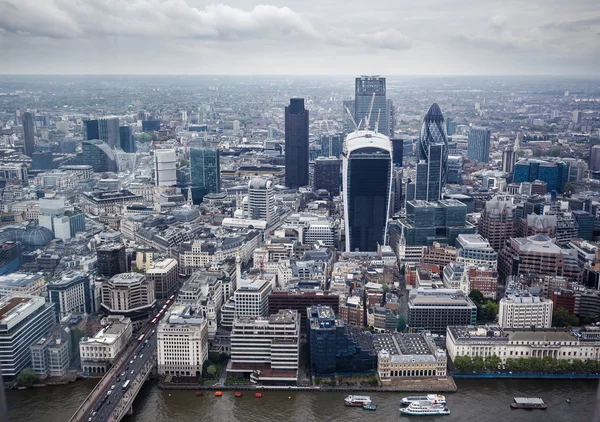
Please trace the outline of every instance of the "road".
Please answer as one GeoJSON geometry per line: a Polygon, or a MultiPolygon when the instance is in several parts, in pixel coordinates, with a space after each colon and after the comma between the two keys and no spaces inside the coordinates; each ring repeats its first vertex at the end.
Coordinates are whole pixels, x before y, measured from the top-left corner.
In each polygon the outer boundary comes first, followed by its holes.
{"type": "Polygon", "coordinates": [[[122,397],[134,394],[129,388],[123,390],[123,384],[129,379],[131,384],[139,374],[141,369],[149,360],[154,359],[154,355],[157,345],[157,337],[155,327],[149,326],[145,332],[146,334],[144,339],[134,350],[119,368],[117,377],[113,377],[112,383],[108,383],[93,406],[91,411],[83,420],[87,422],[103,422],[108,421],[110,417],[120,404],[122,397]]]}

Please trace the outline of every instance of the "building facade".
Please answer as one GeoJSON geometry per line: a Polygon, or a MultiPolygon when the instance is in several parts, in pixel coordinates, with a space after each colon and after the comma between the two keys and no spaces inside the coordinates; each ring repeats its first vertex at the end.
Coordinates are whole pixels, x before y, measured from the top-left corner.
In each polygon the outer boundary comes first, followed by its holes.
{"type": "Polygon", "coordinates": [[[472,127],[469,132],[468,139],[468,159],[475,160],[481,163],[489,163],[489,154],[491,133],[489,129],[480,127],[472,127]]]}
{"type": "Polygon", "coordinates": [[[59,278],[55,278],[48,284],[47,288],[49,301],[54,304],[54,308],[58,321],[72,313],[82,313],[91,314],[95,312],[95,290],[90,281],[89,275],[85,273],[77,271],[63,272],[59,278]]]}
{"type": "Polygon", "coordinates": [[[119,316],[113,315],[102,319],[101,322],[103,328],[92,337],[84,337],[80,340],[79,347],[82,371],[91,374],[103,374],[110,368],[121,351],[126,347],[132,337],[132,323],[130,319],[120,315],[119,316]]]}
{"type": "Polygon", "coordinates": [[[297,189],[301,187],[309,185],[309,112],[304,106],[304,98],[291,98],[290,105],[285,107],[285,185],[293,189],[297,189]]]}
{"type": "Polygon", "coordinates": [[[498,324],[501,328],[506,328],[510,329],[519,328],[524,328],[528,329],[532,327],[539,328],[548,328],[552,327],[553,301],[539,297],[526,295],[527,296],[518,296],[510,295],[501,299],[499,303],[498,324]]]}
{"type": "Polygon", "coordinates": [[[447,326],[461,324],[457,321],[463,321],[462,324],[476,324],[477,308],[464,292],[460,290],[450,289],[413,289],[409,298],[408,305],[408,319],[407,324],[410,329],[414,331],[421,331],[425,330],[437,334],[444,335],[447,326]]]}
{"type": "Polygon", "coordinates": [[[146,277],[154,282],[155,293],[156,299],[166,299],[176,292],[178,285],[179,287],[178,270],[178,261],[172,258],[167,258],[161,261],[154,261],[146,271],[146,277]]]}
{"type": "Polygon", "coordinates": [[[147,313],[155,304],[154,280],[147,278],[144,274],[136,273],[124,273],[118,274],[107,280],[101,285],[101,306],[107,313],[114,314],[147,313]]]}
{"type": "Polygon", "coordinates": [[[314,189],[317,190],[323,189],[328,191],[332,197],[340,195],[340,187],[342,183],[341,170],[342,160],[337,158],[329,157],[320,157],[315,160],[314,175],[314,189]]]}

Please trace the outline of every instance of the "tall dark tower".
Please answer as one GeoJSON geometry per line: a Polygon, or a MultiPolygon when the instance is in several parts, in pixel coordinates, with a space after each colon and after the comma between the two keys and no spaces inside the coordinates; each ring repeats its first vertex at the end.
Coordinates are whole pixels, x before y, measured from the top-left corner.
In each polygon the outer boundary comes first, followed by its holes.
{"type": "Polygon", "coordinates": [[[430,145],[443,145],[441,160],[441,176],[440,187],[442,188],[446,185],[447,179],[448,144],[446,132],[446,128],[443,115],[438,105],[434,102],[423,119],[419,142],[418,153],[418,158],[429,164],[430,145]]]}
{"type": "Polygon", "coordinates": [[[300,98],[291,98],[290,105],[285,107],[285,182],[286,186],[295,189],[309,184],[309,111],[304,108],[304,99],[300,98]]]}
{"type": "Polygon", "coordinates": [[[24,138],[24,154],[31,157],[35,149],[35,145],[34,134],[35,134],[34,127],[34,122],[33,115],[29,112],[24,112],[22,118],[24,138]]]}
{"type": "Polygon", "coordinates": [[[100,139],[99,134],[99,129],[98,120],[84,120],[83,123],[83,140],[91,140],[100,139]]]}
{"type": "Polygon", "coordinates": [[[136,152],[136,148],[131,126],[126,125],[119,127],[119,134],[120,146],[123,151],[128,153],[132,153],[136,152]]]}

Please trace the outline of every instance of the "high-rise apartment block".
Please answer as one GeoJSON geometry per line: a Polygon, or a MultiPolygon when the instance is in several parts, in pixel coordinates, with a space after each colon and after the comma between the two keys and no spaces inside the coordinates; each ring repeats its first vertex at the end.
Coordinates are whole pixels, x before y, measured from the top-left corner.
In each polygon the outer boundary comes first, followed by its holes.
{"type": "Polygon", "coordinates": [[[262,178],[253,178],[248,184],[248,194],[244,199],[242,205],[243,214],[245,218],[255,220],[262,220],[271,223],[277,221],[279,217],[276,212],[273,187],[273,182],[270,180],[262,178]]]}
{"type": "Polygon", "coordinates": [[[309,184],[309,112],[304,106],[304,99],[300,98],[291,98],[290,105],[285,107],[285,185],[293,189],[296,189],[309,184]]]}
{"type": "Polygon", "coordinates": [[[154,168],[155,184],[157,186],[166,186],[164,187],[175,186],[177,183],[177,162],[176,151],[173,149],[154,150],[154,162],[155,170],[154,168]]]}
{"type": "Polygon", "coordinates": [[[489,129],[480,127],[472,127],[469,132],[468,139],[468,158],[483,163],[489,162],[490,145],[491,133],[489,129]]]}

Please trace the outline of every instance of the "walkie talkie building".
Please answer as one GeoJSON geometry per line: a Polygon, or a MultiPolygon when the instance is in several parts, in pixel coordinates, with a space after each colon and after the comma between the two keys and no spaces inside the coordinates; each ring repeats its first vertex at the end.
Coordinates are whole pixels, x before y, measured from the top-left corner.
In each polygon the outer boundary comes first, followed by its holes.
{"type": "Polygon", "coordinates": [[[390,211],[392,187],[392,143],[388,137],[379,133],[368,130],[360,130],[349,134],[346,138],[344,145],[343,158],[343,190],[346,251],[377,251],[377,244],[386,244],[387,224],[390,211]]]}

